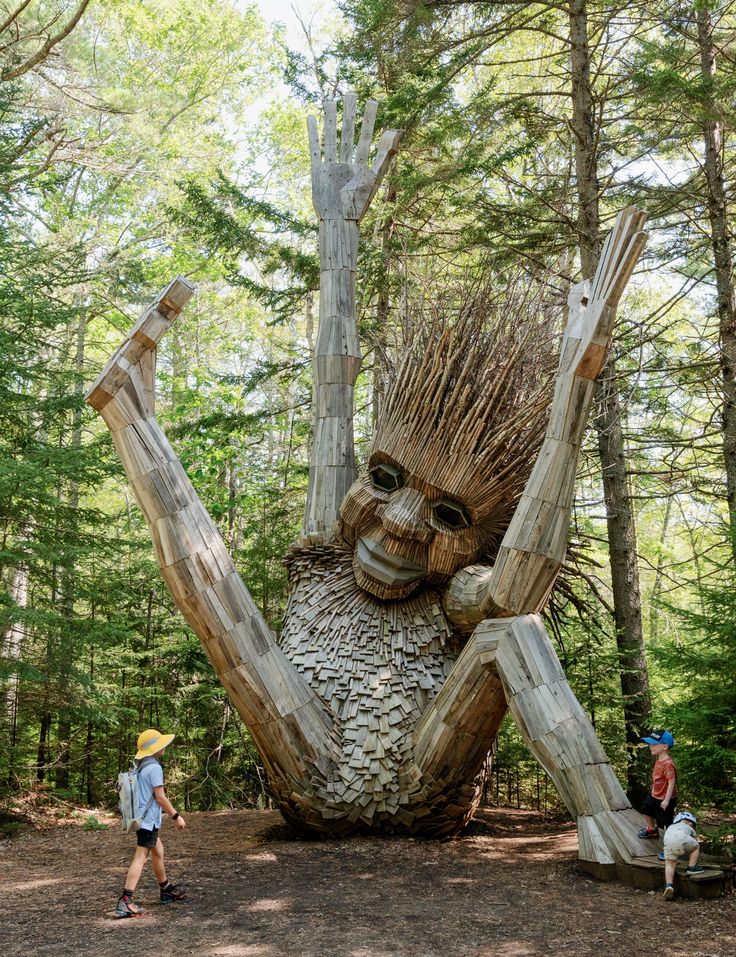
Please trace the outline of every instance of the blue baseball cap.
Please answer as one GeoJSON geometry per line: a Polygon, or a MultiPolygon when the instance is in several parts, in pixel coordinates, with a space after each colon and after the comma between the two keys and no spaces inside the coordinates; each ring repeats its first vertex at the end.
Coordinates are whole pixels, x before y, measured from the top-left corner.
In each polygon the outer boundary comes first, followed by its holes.
{"type": "Polygon", "coordinates": [[[648,736],[640,738],[640,740],[650,745],[664,744],[669,747],[673,747],[676,741],[670,731],[662,730],[651,732],[648,736]]]}

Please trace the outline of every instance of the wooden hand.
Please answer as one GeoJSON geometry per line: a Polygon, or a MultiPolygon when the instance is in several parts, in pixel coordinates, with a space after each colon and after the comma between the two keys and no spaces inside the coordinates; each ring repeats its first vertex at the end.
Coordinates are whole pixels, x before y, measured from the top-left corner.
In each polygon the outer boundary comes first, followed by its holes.
{"type": "Polygon", "coordinates": [[[324,111],[324,158],[320,145],[316,119],[308,116],[313,202],[320,219],[320,320],[313,365],[314,403],[314,437],[310,462],[310,474],[302,540],[323,539],[336,531],[339,508],[356,477],[353,431],[354,386],[361,362],[355,291],[360,221],[385,175],[391,158],[395,154],[400,134],[395,131],[386,132],[380,140],[372,168],[367,165],[377,106],[371,99],[366,105],[357,147],[354,143],[356,100],[354,93],[344,96],[342,131],[338,150],[335,101],[326,101],[324,111]]]}
{"type": "Polygon", "coordinates": [[[311,156],[312,194],[315,209],[321,220],[344,219],[359,222],[367,210],[388,169],[391,159],[396,153],[401,133],[394,130],[385,132],[380,139],[372,166],[368,167],[368,156],[373,135],[377,106],[374,100],[367,100],[357,147],[354,143],[357,97],[350,92],[343,98],[343,117],[339,148],[337,142],[337,103],[332,100],[326,101],[324,107],[324,157],[321,150],[316,117],[311,116],[307,118],[311,156]]]}

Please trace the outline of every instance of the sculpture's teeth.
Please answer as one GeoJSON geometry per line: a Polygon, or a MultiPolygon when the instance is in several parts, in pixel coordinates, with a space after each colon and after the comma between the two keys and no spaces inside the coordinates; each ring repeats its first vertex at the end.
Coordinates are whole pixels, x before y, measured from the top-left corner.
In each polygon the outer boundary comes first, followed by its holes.
{"type": "Polygon", "coordinates": [[[370,577],[389,585],[405,584],[419,579],[426,574],[426,569],[398,555],[389,554],[376,542],[368,538],[360,537],[357,543],[357,558],[362,569],[370,577]]]}

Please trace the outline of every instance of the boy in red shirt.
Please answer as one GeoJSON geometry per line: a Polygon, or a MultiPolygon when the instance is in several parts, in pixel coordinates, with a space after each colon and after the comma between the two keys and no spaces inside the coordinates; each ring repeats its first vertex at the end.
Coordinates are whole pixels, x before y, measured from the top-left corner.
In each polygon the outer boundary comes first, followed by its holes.
{"type": "Polygon", "coordinates": [[[675,743],[673,735],[669,731],[660,730],[640,739],[649,745],[651,753],[655,756],[650,794],[646,797],[641,807],[641,813],[645,816],[646,826],[639,831],[638,838],[658,838],[660,828],[665,828],[672,824],[676,805],[677,789],[677,772],[675,764],[669,752],[675,743]]]}

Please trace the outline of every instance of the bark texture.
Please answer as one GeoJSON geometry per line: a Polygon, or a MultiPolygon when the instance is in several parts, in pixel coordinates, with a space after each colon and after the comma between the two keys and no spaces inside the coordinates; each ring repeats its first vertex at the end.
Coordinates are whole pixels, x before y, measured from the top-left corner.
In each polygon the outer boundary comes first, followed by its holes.
{"type": "Polygon", "coordinates": [[[707,184],[707,203],[716,280],[720,344],[719,358],[721,374],[722,397],[723,455],[726,475],[727,497],[734,558],[736,558],[736,479],[736,297],[734,291],[734,268],[733,253],[728,224],[728,204],[723,162],[723,130],[718,102],[714,92],[714,80],[716,73],[716,53],[713,38],[713,26],[709,11],[705,5],[697,9],[697,26],[704,94],[704,166],[707,184]]]}

